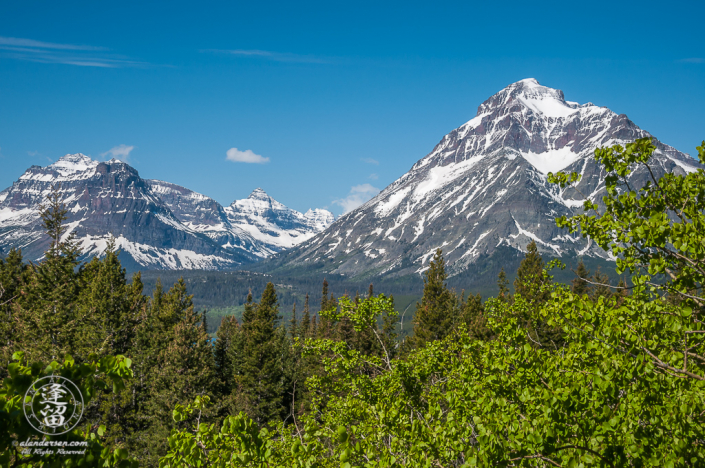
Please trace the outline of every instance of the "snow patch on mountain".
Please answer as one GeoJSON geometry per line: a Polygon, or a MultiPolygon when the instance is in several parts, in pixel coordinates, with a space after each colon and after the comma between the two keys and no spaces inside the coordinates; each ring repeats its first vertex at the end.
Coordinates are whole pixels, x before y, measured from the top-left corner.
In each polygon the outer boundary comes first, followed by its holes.
{"type": "MultiPolygon", "coordinates": [[[[131,241],[122,236],[112,238],[115,248],[130,255],[134,261],[147,268],[166,269],[188,269],[213,270],[225,266],[231,266],[231,262],[222,256],[201,254],[191,250],[168,248],[159,248],[146,244],[131,241]]],[[[79,247],[89,256],[103,256],[108,246],[109,236],[85,236],[77,239],[79,247]]]]}
{"type": "Polygon", "coordinates": [[[581,154],[574,153],[570,147],[566,146],[559,149],[553,149],[538,153],[528,152],[520,152],[521,156],[525,159],[544,175],[546,175],[550,172],[555,173],[564,169],[572,164],[579,159],[581,154]]]}
{"type": "Polygon", "coordinates": [[[332,224],[334,220],[333,214],[324,209],[309,210],[304,214],[289,208],[270,197],[263,189],[257,188],[246,199],[234,201],[231,205],[225,208],[227,218],[231,225],[239,228],[267,247],[262,253],[263,258],[282,250],[287,249],[306,241],[332,224]]]}
{"type": "Polygon", "coordinates": [[[47,246],[39,214],[48,194],[57,183],[68,214],[66,236],[74,232],[88,255],[103,254],[106,243],[105,236],[109,232],[115,235],[119,247],[139,265],[157,268],[231,268],[266,257],[297,244],[323,230],[335,220],[327,210],[311,209],[304,215],[288,208],[271,198],[260,188],[247,200],[234,202],[228,212],[214,200],[204,195],[168,182],[141,179],[135,169],[121,161],[98,162],[81,153],[66,155],[46,167],[32,166],[9,188],[0,192],[0,257],[13,248],[22,248],[27,259],[34,260],[41,258],[47,246]],[[252,220],[257,221],[257,226],[249,225],[252,220]]]}
{"type": "MultiPolygon", "coordinates": [[[[439,246],[453,246],[444,252],[449,272],[457,274],[502,246],[524,251],[530,241],[535,241],[542,253],[554,256],[581,255],[607,257],[595,244],[578,236],[572,236],[555,225],[555,218],[582,212],[584,194],[599,207],[605,194],[604,172],[594,158],[595,148],[628,142],[650,135],[625,117],[591,103],[581,104],[565,99],[562,91],[546,87],[531,77],[509,85],[479,105],[474,117],[442,138],[430,153],[413,164],[410,170],[365,204],[339,218],[334,224],[340,232],[345,232],[349,242],[331,242],[328,231],[315,236],[274,260],[288,267],[325,256],[333,260],[328,271],[349,276],[364,275],[371,271],[385,271],[384,275],[401,276],[425,271],[426,262],[439,246]],[[577,187],[562,189],[547,182],[547,173],[578,171],[583,176],[577,187]]],[[[700,167],[693,159],[658,141],[654,169],[659,175],[669,171],[687,173],[700,167]]],[[[633,175],[633,183],[643,183],[649,177],[643,168],[638,168],[633,175]]]]}

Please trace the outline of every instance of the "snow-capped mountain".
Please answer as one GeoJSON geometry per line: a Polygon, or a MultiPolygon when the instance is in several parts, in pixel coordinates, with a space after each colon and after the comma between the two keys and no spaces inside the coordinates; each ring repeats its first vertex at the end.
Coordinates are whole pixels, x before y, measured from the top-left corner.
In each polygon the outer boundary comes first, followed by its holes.
{"type": "MultiPolygon", "coordinates": [[[[618,115],[605,107],[566,101],[562,91],[542,86],[534,79],[525,79],[508,86],[481,104],[474,118],[445,136],[429,154],[414,164],[409,171],[368,202],[340,218],[327,230],[308,241],[265,262],[267,269],[313,268],[354,277],[371,276],[397,277],[425,271],[437,247],[442,248],[451,275],[460,274],[480,259],[491,257],[501,245],[523,251],[530,241],[535,240],[541,252],[552,256],[581,255],[607,257],[604,251],[578,236],[557,228],[554,219],[581,210],[583,194],[600,204],[605,193],[604,176],[593,157],[595,148],[632,141],[650,134],[638,127],[624,115],[618,115]],[[577,189],[561,190],[546,182],[547,173],[561,171],[578,171],[583,177],[577,189]]],[[[699,164],[687,155],[658,141],[655,162],[657,178],[665,172],[683,173],[696,170],[699,164]]],[[[644,184],[647,176],[645,169],[638,169],[631,176],[634,185],[644,184]]]]}
{"type": "Polygon", "coordinates": [[[211,238],[226,249],[241,249],[259,258],[264,258],[305,241],[326,228],[335,220],[333,214],[326,210],[321,209],[309,210],[304,214],[289,208],[269,196],[260,188],[255,189],[246,199],[233,201],[229,206],[224,208],[213,199],[180,186],[166,182],[155,180],[146,180],[152,190],[171,210],[184,225],[211,238]]]}
{"type": "MultiPolygon", "coordinates": [[[[224,208],[213,199],[168,182],[141,179],[134,168],[118,160],[98,162],[82,154],[65,155],[47,167],[32,166],[10,187],[0,193],[0,256],[6,255],[11,248],[22,248],[24,258],[31,260],[41,259],[48,245],[40,217],[40,208],[54,184],[60,184],[63,200],[68,210],[67,228],[74,233],[86,256],[101,255],[105,250],[109,237],[113,236],[125,262],[132,267],[176,269],[227,269],[254,262],[311,237],[332,222],[332,215],[324,210],[316,210],[319,216],[301,214],[267,197],[261,189],[255,191],[258,197],[266,197],[280,213],[288,212],[293,221],[279,225],[277,217],[257,225],[267,229],[265,233],[249,225],[247,219],[238,218],[232,223],[224,208]],[[272,240],[278,235],[286,241],[272,240]]],[[[251,199],[236,201],[234,205],[251,199]]]]}
{"type": "Polygon", "coordinates": [[[334,220],[333,214],[326,210],[321,209],[309,210],[304,214],[287,207],[268,196],[261,188],[256,188],[247,199],[234,201],[231,205],[225,208],[227,218],[233,227],[248,233],[255,241],[261,251],[269,255],[295,246],[327,228],[334,220]]]}

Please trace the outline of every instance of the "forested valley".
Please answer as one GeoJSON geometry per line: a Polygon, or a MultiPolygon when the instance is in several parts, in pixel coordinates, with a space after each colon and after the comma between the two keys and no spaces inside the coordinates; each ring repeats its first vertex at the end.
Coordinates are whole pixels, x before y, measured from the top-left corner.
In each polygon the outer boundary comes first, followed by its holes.
{"type": "MultiPolygon", "coordinates": [[[[586,199],[585,214],[556,220],[558,225],[587,236],[615,257],[619,283],[579,262],[570,286],[554,280],[554,275],[567,267],[555,259],[546,265],[533,242],[529,244],[511,284],[504,269],[498,274],[496,298],[450,288],[441,249],[437,251],[424,277],[409,334],[401,328],[393,297],[376,285],[335,297],[324,280],[315,302],[308,296],[281,310],[282,287],[267,281],[260,295],[248,294],[240,316],[224,316],[213,338],[208,314],[196,309],[183,279],[146,290],[139,273],[128,277],[113,246],[103,258],[80,262],[80,251],[63,224],[66,212],[58,193],[52,194],[41,216],[52,243],[41,263],[25,263],[19,250],[0,260],[0,379],[0,466],[289,467],[648,466],[704,466],[705,460],[705,175],[702,170],[683,176],[667,175],[639,189],[628,186],[630,166],[648,163],[654,147],[646,138],[625,147],[601,148],[595,155],[609,175],[604,213],[586,199]],[[79,428],[62,436],[41,436],[27,426],[22,409],[23,397],[34,380],[45,375],[62,375],[78,384],[86,403],[79,428]],[[81,456],[21,454],[18,440],[88,440],[88,450],[81,456]]],[[[579,174],[550,174],[550,181],[565,188],[579,180],[579,174]]],[[[705,164],[705,142],[697,151],[705,164]]]]}

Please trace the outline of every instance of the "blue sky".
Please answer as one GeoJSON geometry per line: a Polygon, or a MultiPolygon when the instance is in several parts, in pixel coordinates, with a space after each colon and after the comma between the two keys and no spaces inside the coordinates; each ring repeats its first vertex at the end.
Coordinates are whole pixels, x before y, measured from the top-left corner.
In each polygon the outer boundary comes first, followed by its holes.
{"type": "Polygon", "coordinates": [[[705,137],[705,43],[702,34],[705,1],[501,2],[146,2],[36,2],[0,2],[0,190],[12,184],[31,164],[46,165],[67,153],[82,152],[96,159],[125,158],[146,178],[166,179],[228,204],[260,187],[281,202],[300,211],[323,206],[338,214],[393,182],[433,148],[443,135],[472,118],[481,102],[510,83],[532,76],[544,85],[564,90],[566,100],[595,103],[625,114],[662,141],[690,154],[705,137]]]}

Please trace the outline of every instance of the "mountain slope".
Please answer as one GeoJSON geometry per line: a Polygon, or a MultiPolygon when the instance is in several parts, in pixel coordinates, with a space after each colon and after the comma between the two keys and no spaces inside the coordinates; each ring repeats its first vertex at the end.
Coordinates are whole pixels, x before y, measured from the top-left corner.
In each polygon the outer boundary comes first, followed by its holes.
{"type": "MultiPolygon", "coordinates": [[[[53,184],[60,184],[63,201],[69,210],[67,224],[70,232],[74,232],[86,256],[100,255],[104,252],[109,236],[114,236],[123,258],[129,266],[168,269],[231,269],[244,264],[249,264],[280,250],[279,246],[262,241],[240,226],[233,226],[222,206],[210,198],[174,184],[158,181],[141,179],[135,169],[121,161],[97,162],[82,154],[65,156],[47,167],[32,166],[10,187],[0,193],[0,256],[4,255],[12,248],[22,248],[24,257],[31,260],[40,259],[49,244],[44,235],[39,212],[53,184]]],[[[325,223],[310,224],[305,234],[299,229],[292,229],[293,236],[312,235],[323,227],[325,223]]],[[[292,210],[292,216],[305,216],[292,210]]],[[[282,234],[289,233],[284,227],[282,234]]]]}
{"type": "Polygon", "coordinates": [[[261,251],[269,255],[292,247],[312,237],[317,233],[322,231],[334,221],[333,214],[323,209],[309,210],[304,214],[289,208],[269,197],[262,189],[256,188],[247,199],[234,201],[231,205],[225,208],[227,218],[233,227],[248,233],[255,241],[261,251]]]}
{"type": "MultiPolygon", "coordinates": [[[[566,101],[561,91],[542,86],[535,79],[526,79],[508,86],[481,104],[474,118],[445,136],[428,155],[420,160],[405,174],[368,202],[338,219],[329,229],[306,242],[263,263],[258,268],[270,271],[319,270],[360,278],[370,276],[400,277],[425,271],[436,248],[443,248],[450,275],[462,274],[479,260],[485,261],[505,247],[522,252],[531,240],[535,240],[541,252],[551,256],[582,256],[607,257],[603,251],[580,237],[557,228],[554,221],[556,216],[571,215],[582,206],[582,193],[600,204],[604,191],[604,175],[592,156],[597,147],[626,142],[650,135],[625,117],[603,107],[566,101]],[[584,176],[578,188],[562,191],[546,182],[546,174],[561,170],[579,172],[584,176]]],[[[681,173],[695,170],[698,166],[694,159],[658,141],[655,158],[656,176],[669,172],[681,173]]],[[[644,169],[637,169],[630,179],[637,186],[645,182],[647,175],[644,169]]]]}

